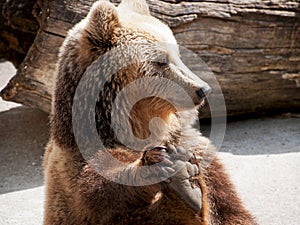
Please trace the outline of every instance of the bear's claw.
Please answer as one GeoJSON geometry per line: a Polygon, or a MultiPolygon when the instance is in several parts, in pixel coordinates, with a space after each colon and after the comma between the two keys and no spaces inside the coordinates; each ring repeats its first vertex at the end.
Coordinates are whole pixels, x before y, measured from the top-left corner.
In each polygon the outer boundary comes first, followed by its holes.
{"type": "Polygon", "coordinates": [[[151,165],[162,162],[166,164],[167,165],[173,165],[173,162],[170,161],[170,157],[168,153],[167,152],[167,148],[163,146],[159,146],[144,152],[142,159],[143,163],[144,166],[149,165],[151,165]]]}
{"type": "Polygon", "coordinates": [[[168,144],[167,147],[159,146],[145,152],[142,159],[144,165],[151,165],[162,162],[164,165],[159,167],[159,170],[155,170],[155,175],[158,177],[159,173],[168,179],[161,184],[166,185],[173,189],[182,199],[196,211],[200,211],[202,206],[202,195],[201,190],[199,186],[195,184],[195,180],[197,180],[196,176],[199,175],[199,170],[198,165],[190,163],[189,160],[193,159],[194,155],[190,152],[186,151],[182,146],[176,147],[174,145],[168,144]]]}

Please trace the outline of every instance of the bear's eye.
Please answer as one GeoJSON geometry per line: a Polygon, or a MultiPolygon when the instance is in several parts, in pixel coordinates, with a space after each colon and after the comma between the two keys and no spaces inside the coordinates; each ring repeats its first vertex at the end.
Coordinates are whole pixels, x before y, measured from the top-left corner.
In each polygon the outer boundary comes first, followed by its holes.
{"type": "Polygon", "coordinates": [[[152,62],[154,63],[159,67],[163,67],[164,68],[168,66],[169,64],[169,63],[168,59],[159,59],[159,60],[152,62]]]}
{"type": "Polygon", "coordinates": [[[160,67],[164,67],[168,66],[168,63],[166,62],[156,62],[156,64],[160,67]]]}

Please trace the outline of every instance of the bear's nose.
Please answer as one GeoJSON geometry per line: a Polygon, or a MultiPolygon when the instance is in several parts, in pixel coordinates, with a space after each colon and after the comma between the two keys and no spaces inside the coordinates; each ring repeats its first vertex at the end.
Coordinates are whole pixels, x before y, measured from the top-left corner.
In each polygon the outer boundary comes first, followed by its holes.
{"type": "Polygon", "coordinates": [[[199,98],[202,99],[206,97],[211,91],[211,90],[210,86],[207,85],[203,87],[196,91],[199,98]]]}

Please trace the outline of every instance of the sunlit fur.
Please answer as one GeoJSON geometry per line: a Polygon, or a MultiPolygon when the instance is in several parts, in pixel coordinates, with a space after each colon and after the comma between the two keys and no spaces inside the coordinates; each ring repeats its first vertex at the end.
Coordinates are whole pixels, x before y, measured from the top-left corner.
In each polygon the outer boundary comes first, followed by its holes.
{"type": "MultiPolygon", "coordinates": [[[[208,139],[202,136],[200,132],[192,127],[198,115],[197,107],[202,103],[195,95],[195,90],[205,84],[202,80],[195,81],[192,74],[181,63],[176,41],[169,27],[150,15],[148,7],[144,0],[124,0],[118,8],[106,1],[99,1],[94,4],[88,16],[70,31],[60,50],[51,116],[51,133],[44,160],[46,192],[44,225],[123,224],[163,224],[234,225],[241,224],[245,225],[256,224],[251,216],[244,207],[222,165],[214,154],[214,148],[208,139]],[[72,110],[73,100],[78,84],[86,70],[98,57],[117,47],[125,49],[116,55],[113,62],[104,62],[105,67],[102,72],[109,72],[116,65],[126,64],[126,56],[133,58],[133,63],[118,71],[100,92],[95,108],[96,116],[87,125],[93,127],[95,122],[99,136],[112,156],[123,162],[131,163],[134,169],[141,166],[141,152],[132,151],[119,142],[112,128],[111,115],[115,98],[127,86],[145,77],[163,77],[182,86],[195,104],[192,108],[179,98],[178,108],[160,98],[150,96],[137,102],[130,102],[131,97],[137,94],[129,90],[127,98],[118,107],[126,106],[132,103],[132,108],[127,112],[119,111],[129,118],[127,125],[132,127],[134,135],[140,138],[148,138],[151,130],[157,132],[162,145],[168,141],[175,145],[181,145],[200,159],[200,174],[197,178],[203,195],[201,212],[195,211],[172,189],[165,185],[157,184],[146,186],[132,186],[122,185],[105,178],[91,167],[83,157],[78,147],[74,136],[72,124],[72,110]],[[167,65],[160,65],[152,61],[156,58],[168,59],[167,65]],[[127,49],[125,45],[139,46],[135,49],[127,49]],[[154,116],[161,119],[155,120],[154,116]]],[[[151,87],[145,86],[145,90],[173,96],[178,94],[178,90],[159,85],[151,87]]],[[[101,77],[97,77],[91,83],[87,83],[87,91],[92,91],[95,85],[101,82],[101,77]]],[[[91,161],[101,168],[103,164],[97,165],[98,159],[102,155],[100,150],[91,161]]],[[[86,102],[80,102],[80,109],[84,112],[88,110],[86,102]]],[[[83,118],[73,118],[78,123],[83,118]]],[[[111,173],[117,173],[119,168],[117,168],[111,173]]],[[[126,138],[126,133],[122,134],[126,138]]]]}

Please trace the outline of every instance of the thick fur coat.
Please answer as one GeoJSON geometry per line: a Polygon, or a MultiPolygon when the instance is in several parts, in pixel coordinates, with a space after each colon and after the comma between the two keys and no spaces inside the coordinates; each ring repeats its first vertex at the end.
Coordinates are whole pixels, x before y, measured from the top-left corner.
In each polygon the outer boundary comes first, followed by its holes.
{"type": "MultiPolygon", "coordinates": [[[[203,224],[250,225],[256,224],[249,212],[245,209],[221,163],[214,154],[214,150],[208,139],[202,136],[200,132],[191,127],[197,117],[197,108],[203,100],[196,89],[207,89],[205,82],[195,82],[192,74],[184,66],[180,59],[176,41],[170,29],[164,24],[150,15],[147,4],[142,0],[125,0],[117,7],[106,1],[99,1],[94,4],[87,17],[74,27],[69,33],[60,51],[51,117],[51,136],[45,154],[44,165],[46,185],[46,196],[44,225],[121,224],[203,224]],[[95,117],[91,124],[95,123],[99,137],[110,154],[115,158],[130,165],[129,175],[135,175],[136,168],[147,165],[151,165],[161,161],[168,162],[170,150],[191,156],[186,160],[177,160],[175,163],[184,165],[180,173],[173,174],[176,179],[142,186],[131,186],[114,182],[103,176],[83,156],[75,139],[72,116],[72,109],[77,86],[90,65],[101,56],[114,48],[128,45],[140,45],[137,52],[128,51],[124,48],[123,57],[116,55],[116,64],[128,55],[133,59],[133,63],[113,74],[112,78],[106,82],[97,99],[95,107],[95,117]],[[151,134],[149,123],[156,116],[164,121],[165,127],[156,127],[162,135],[159,143],[155,143],[153,148],[144,152],[133,151],[121,143],[114,133],[111,115],[113,101],[122,89],[134,81],[145,77],[162,77],[172,80],[184,88],[190,96],[196,107],[189,108],[183,104],[176,107],[161,98],[149,97],[137,102],[130,111],[130,125],[134,135],[141,139],[146,138],[151,134]],[[175,180],[184,176],[184,182],[189,182],[193,176],[195,188],[182,186],[175,180]],[[178,192],[176,188],[187,192],[188,198],[195,199],[195,207],[178,192]],[[176,47],[156,46],[157,42],[170,44],[176,47]],[[143,63],[136,60],[137,55],[143,56],[143,63]],[[194,172],[190,172],[190,168],[194,168],[194,172]],[[154,147],[159,144],[163,146],[154,147]],[[157,59],[158,63],[153,58],[157,59]]],[[[176,95],[175,90],[157,85],[160,91],[171,96],[176,95]]],[[[90,160],[101,167],[101,153],[90,160]]],[[[111,70],[112,64],[107,64],[101,73],[111,70]]],[[[120,168],[114,168],[111,174],[120,174],[120,168]]],[[[81,104],[82,112],[87,110],[85,102],[81,104]]],[[[85,120],[83,112],[78,121],[85,120]]],[[[129,104],[129,100],[124,100],[123,104],[129,104]]],[[[160,126],[160,122],[152,126],[160,126]]],[[[97,77],[92,87],[97,83],[97,77]]]]}

